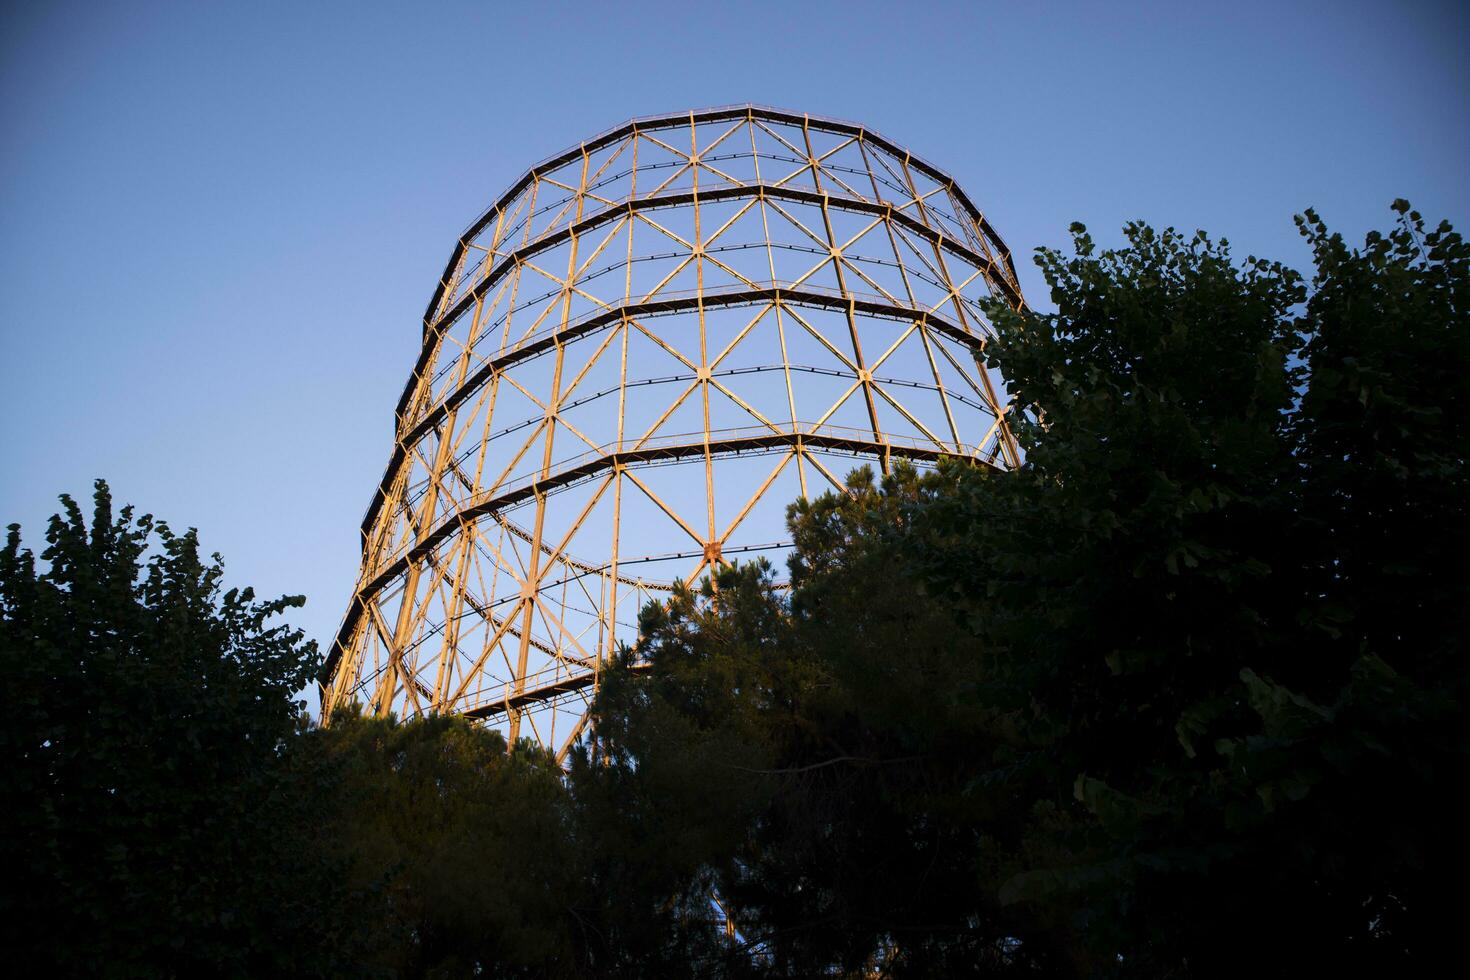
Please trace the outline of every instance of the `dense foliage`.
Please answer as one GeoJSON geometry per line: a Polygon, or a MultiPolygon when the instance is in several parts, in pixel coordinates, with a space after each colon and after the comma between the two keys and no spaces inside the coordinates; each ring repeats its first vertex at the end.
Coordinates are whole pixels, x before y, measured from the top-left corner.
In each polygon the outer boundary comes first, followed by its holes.
{"type": "Polygon", "coordinates": [[[345,713],[329,729],[311,732],[296,750],[328,773],[331,793],[321,792],[319,819],[331,830],[318,847],[340,863],[357,901],[352,913],[361,928],[353,952],[354,971],[389,976],[468,976],[492,965],[496,976],[556,976],[570,973],[561,965],[575,962],[576,923],[566,897],[575,893],[579,868],[570,827],[570,800],[559,769],[549,754],[524,741],[510,753],[500,734],[451,717],[433,717],[409,724],[345,713]]]}
{"type": "Polygon", "coordinates": [[[1102,252],[1076,227],[1074,256],[1040,253],[1056,312],[991,310],[1000,337],[988,353],[1009,383],[1027,465],[1012,475],[953,464],[924,477],[902,467],[879,484],[859,470],[847,490],[792,509],[796,551],[789,604],[749,565],[646,615],[641,650],[653,670],[609,683],[599,701],[598,730],[637,807],[675,807],[702,830],[700,864],[774,974],[803,976],[828,966],[912,976],[1039,970],[1050,975],[1210,976],[1253,970],[1357,973],[1423,968],[1453,940],[1453,888],[1466,867],[1466,842],[1451,796],[1467,768],[1467,578],[1456,563],[1467,547],[1470,340],[1466,311],[1470,250],[1446,225],[1431,231],[1401,202],[1397,229],[1353,252],[1310,212],[1299,221],[1317,259],[1314,281],[1253,257],[1237,266],[1224,243],[1129,225],[1126,248],[1102,252]]]}
{"type": "Polygon", "coordinates": [[[64,972],[447,976],[1209,976],[1427,973],[1455,944],[1456,887],[1470,864],[1453,792],[1470,772],[1467,551],[1470,429],[1470,249],[1446,224],[1432,230],[1401,201],[1396,228],[1352,250],[1310,211],[1298,221],[1315,257],[1311,280],[1272,262],[1233,259],[1225,242],[1128,225],[1123,248],[1100,251],[1079,226],[1072,255],[1039,253],[1055,312],[990,310],[998,335],[986,354],[1007,379],[1025,466],[1010,474],[952,462],[931,473],[854,471],[845,491],[792,505],[790,589],[766,563],[741,564],[643,611],[639,642],[607,670],[593,709],[596,733],[562,771],[544,751],[455,719],[338,717],[326,731],[301,725],[291,698],[315,664],[315,649],[269,619],[293,603],[219,592],[219,566],[200,563],[195,540],[112,511],[102,487],[90,532],[73,503],[51,526],[40,572],[13,530],[0,570],[0,648],[12,701],[3,732],[7,945],[64,972]]]}
{"type": "Polygon", "coordinates": [[[109,489],[99,481],[90,525],[70,497],[47,529],[41,569],[13,525],[0,560],[0,672],[5,678],[6,705],[0,728],[0,865],[0,928],[12,965],[50,975],[154,976],[163,973],[278,973],[318,951],[311,914],[328,885],[315,868],[298,862],[306,816],[302,799],[283,792],[283,751],[301,725],[295,696],[319,666],[315,644],[271,620],[303,600],[257,601],[249,590],[221,592],[222,565],[201,559],[194,531],[180,535],[127,507],[114,516],[109,489]]]}

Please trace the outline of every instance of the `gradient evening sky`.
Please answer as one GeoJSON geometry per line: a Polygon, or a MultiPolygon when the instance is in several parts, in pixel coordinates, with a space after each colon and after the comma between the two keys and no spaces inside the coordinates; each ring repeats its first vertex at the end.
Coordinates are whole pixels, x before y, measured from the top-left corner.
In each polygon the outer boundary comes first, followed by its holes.
{"type": "Polygon", "coordinates": [[[634,115],[749,101],[860,121],[953,173],[1014,249],[1031,302],[1047,305],[1029,251],[1065,242],[1068,223],[1081,219],[1106,243],[1129,218],[1209,230],[1248,252],[1306,265],[1290,216],[1310,205],[1353,240],[1390,222],[1389,201],[1406,196],[1429,217],[1470,227],[1470,4],[1422,2],[1042,3],[275,3],[10,2],[0,20],[0,524],[18,520],[36,551],[58,491],[86,497],[94,476],[109,479],[119,499],[201,532],[206,549],[224,553],[231,582],[310,597],[296,621],[325,644],[337,628],[357,572],[360,519],[391,448],[393,407],[418,349],[422,312],[457,234],[530,164],[634,115]]]}

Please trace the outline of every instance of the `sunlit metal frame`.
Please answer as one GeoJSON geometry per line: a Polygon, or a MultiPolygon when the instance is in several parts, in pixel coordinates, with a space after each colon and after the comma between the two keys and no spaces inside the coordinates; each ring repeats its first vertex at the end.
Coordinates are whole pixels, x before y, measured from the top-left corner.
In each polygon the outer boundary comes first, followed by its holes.
{"type": "Polygon", "coordinates": [[[869,458],[886,471],[895,456],[925,464],[949,455],[1007,469],[1020,460],[997,383],[977,360],[991,332],[978,303],[988,296],[1023,303],[1010,252],[954,180],[896,144],[856,124],[748,105],[633,120],[531,168],[460,236],[424,317],[422,350],[397,407],[394,451],[363,522],[363,569],[327,664],[322,716],[355,699],[379,713],[457,712],[503,726],[511,740],[527,734],[563,755],[582,732],[601,664],[632,633],[639,605],[735,556],[783,549],[789,542],[751,539],[745,527],[753,511],[782,510],[792,496],[843,485],[831,457],[869,458]],[[704,484],[703,514],[652,485],[650,468],[669,465],[704,484]],[[756,486],[717,495],[724,474],[756,455],[775,462],[756,486]],[[666,356],[676,374],[644,378],[637,359],[666,356]],[[628,493],[652,505],[651,518],[629,525],[628,493]],[[670,395],[639,411],[630,402],[635,390],[670,395]],[[819,381],[836,393],[805,410],[819,381]],[[644,577],[629,572],[643,565],[674,573],[644,577]]]}

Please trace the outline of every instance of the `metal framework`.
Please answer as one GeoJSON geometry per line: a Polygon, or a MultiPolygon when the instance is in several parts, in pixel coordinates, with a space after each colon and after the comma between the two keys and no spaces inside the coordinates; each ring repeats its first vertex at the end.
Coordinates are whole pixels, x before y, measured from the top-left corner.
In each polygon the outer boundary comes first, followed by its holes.
{"type": "Polygon", "coordinates": [[[853,456],[887,469],[895,456],[926,464],[948,454],[1007,469],[1019,461],[997,385],[977,359],[991,331],[977,302],[991,295],[1022,303],[1010,252],[953,179],[882,136],[851,123],[749,105],[633,120],[531,168],[460,236],[424,317],[422,350],[397,407],[393,455],[364,518],[362,571],[328,662],[322,714],[355,699],[379,713],[457,712],[503,726],[511,740],[529,735],[563,755],[581,733],[600,666],[619,643],[634,640],[638,607],[723,561],[787,548],[783,511],[790,500],[838,486],[853,456]]]}

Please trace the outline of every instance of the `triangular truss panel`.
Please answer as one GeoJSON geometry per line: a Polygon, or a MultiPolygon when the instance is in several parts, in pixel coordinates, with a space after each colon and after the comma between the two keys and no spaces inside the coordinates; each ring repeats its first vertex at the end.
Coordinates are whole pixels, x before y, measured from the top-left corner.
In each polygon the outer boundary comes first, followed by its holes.
{"type": "Polygon", "coordinates": [[[951,455],[1003,469],[1019,465],[999,381],[983,368],[987,300],[1022,305],[1011,253],[953,179],[899,145],[856,124],[752,105],[633,120],[536,165],[500,196],[458,240],[424,316],[422,348],[396,409],[397,431],[389,463],[363,521],[363,566],[328,664],[322,714],[354,700],[382,714],[461,713],[564,752],[584,734],[587,705],[609,655],[635,639],[639,608],[721,564],[765,556],[780,567],[789,544],[784,518],[788,502],[832,490],[856,464],[886,470],[900,457],[924,466],[951,455]]]}

